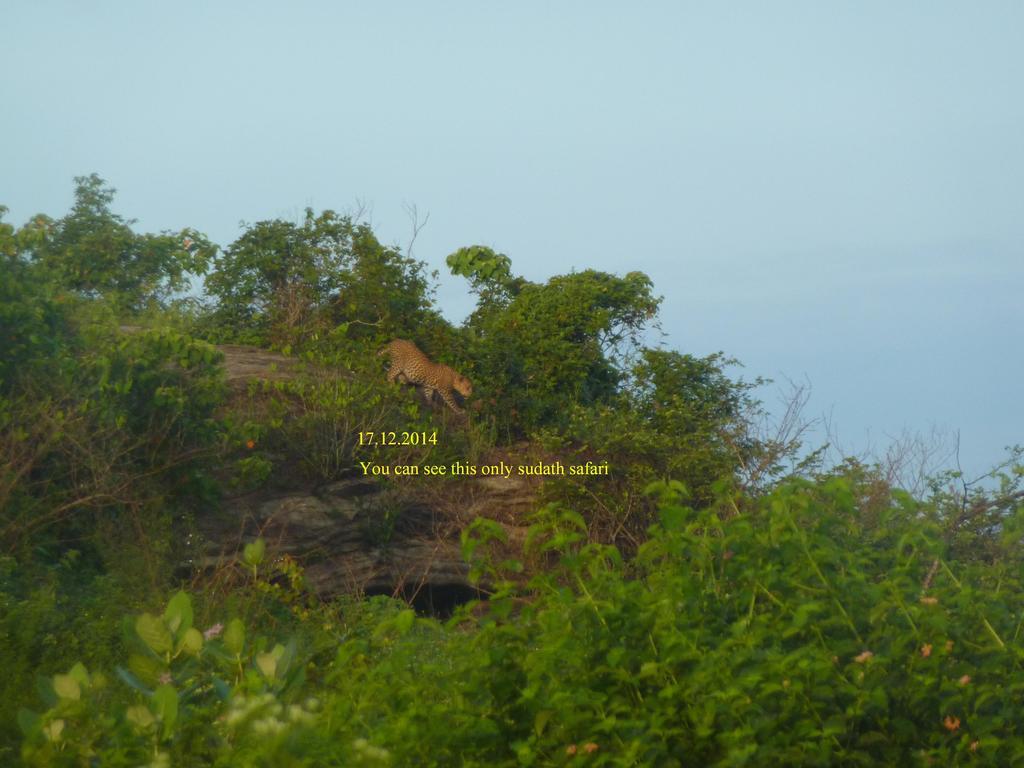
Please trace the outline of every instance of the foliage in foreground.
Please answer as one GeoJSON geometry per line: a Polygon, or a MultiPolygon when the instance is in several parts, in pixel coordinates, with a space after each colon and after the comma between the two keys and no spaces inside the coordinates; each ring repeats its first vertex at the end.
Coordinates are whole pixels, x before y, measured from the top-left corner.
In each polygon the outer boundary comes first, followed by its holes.
{"type": "MultiPolygon", "coordinates": [[[[679,484],[655,485],[661,519],[631,562],[610,547],[588,542],[583,518],[562,508],[545,508],[530,532],[529,547],[553,563],[524,586],[505,579],[516,563],[494,564],[485,556],[501,529],[482,519],[465,536],[466,554],[496,590],[490,600],[444,624],[385,601],[333,614],[331,607],[294,611],[290,622],[273,612],[251,612],[245,624],[224,616],[221,630],[200,634],[187,596],[178,594],[162,610],[131,617],[134,648],[115,670],[73,664],[51,671],[41,686],[47,709],[20,716],[26,733],[20,754],[29,765],[78,765],[95,756],[104,765],[186,765],[610,765],[1011,765],[1024,760],[1024,739],[1016,726],[1024,715],[1021,554],[1024,509],[1018,508],[993,535],[985,558],[954,559],[935,509],[895,492],[879,514],[864,518],[856,479],[786,483],[762,499],[752,511],[725,519],[681,505],[679,484]]],[[[257,572],[262,553],[254,548],[245,557],[257,572]]]]}

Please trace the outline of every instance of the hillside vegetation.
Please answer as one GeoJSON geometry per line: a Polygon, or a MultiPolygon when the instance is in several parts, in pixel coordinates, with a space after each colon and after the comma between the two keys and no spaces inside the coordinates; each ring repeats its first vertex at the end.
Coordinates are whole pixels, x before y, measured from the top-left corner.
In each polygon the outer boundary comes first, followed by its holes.
{"type": "Polygon", "coordinates": [[[901,490],[883,465],[851,458],[828,465],[791,418],[768,430],[756,380],[740,379],[737,361],[650,345],[661,299],[644,273],[571,272],[537,283],[515,275],[511,258],[479,245],[459,249],[446,262],[476,296],[476,310],[458,327],[447,321],[433,301],[433,273],[350,216],[307,210],[301,221],[256,221],[223,249],[192,229],[145,235],[112,210],[114,191],[96,175],[76,179],[74,205],[59,219],[40,214],[18,228],[0,219],[0,669],[0,764],[35,766],[451,766],[1015,765],[1024,763],[1024,469],[1021,448],[977,482],[950,470],[901,490]],[[361,476],[361,462],[408,466],[494,463],[525,458],[609,466],[607,476],[538,478],[530,510],[509,516],[477,503],[468,517],[469,480],[459,476],[384,478],[360,520],[363,539],[385,549],[397,534],[457,542],[475,594],[442,618],[395,597],[318,593],[304,576],[314,566],[255,534],[217,565],[204,558],[204,535],[240,495],[260,500],[294,487],[328,489],[361,476]],[[393,338],[407,339],[474,382],[462,416],[386,380],[379,350],[393,338]],[[360,433],[436,434],[436,440],[404,445],[360,444],[360,433]],[[426,517],[402,519],[408,500],[443,499],[426,517]],[[224,365],[242,349],[260,374],[224,365]]]}

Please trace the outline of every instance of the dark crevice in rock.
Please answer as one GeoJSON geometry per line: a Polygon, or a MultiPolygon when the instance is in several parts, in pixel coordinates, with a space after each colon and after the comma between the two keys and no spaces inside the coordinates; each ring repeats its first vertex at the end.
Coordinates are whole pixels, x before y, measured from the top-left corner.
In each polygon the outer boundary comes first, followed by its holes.
{"type": "Polygon", "coordinates": [[[403,599],[420,615],[443,619],[450,618],[458,607],[476,600],[486,600],[487,594],[465,583],[441,584],[428,584],[418,589],[406,588],[396,592],[383,590],[366,592],[367,597],[375,595],[397,596],[403,599]]]}

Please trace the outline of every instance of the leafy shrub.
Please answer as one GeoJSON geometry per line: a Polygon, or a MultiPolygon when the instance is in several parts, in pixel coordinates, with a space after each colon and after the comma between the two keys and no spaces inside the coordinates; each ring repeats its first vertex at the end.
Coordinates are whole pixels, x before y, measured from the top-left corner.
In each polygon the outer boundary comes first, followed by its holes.
{"type": "Polygon", "coordinates": [[[135,650],[117,671],[117,680],[135,693],[112,689],[114,683],[105,673],[90,673],[81,663],[43,680],[39,687],[47,709],[39,714],[23,709],[18,718],[26,736],[21,755],[27,765],[77,764],[97,760],[103,765],[146,764],[153,766],[179,764],[181,755],[212,762],[230,756],[230,765],[273,765],[287,749],[294,730],[304,728],[316,719],[317,700],[296,698],[304,675],[302,665],[296,663],[296,643],[270,645],[263,637],[248,640],[244,623],[237,618],[201,631],[194,624],[192,600],[181,591],[170,600],[161,616],[143,612],[132,621],[135,650]]]}
{"type": "Polygon", "coordinates": [[[484,416],[493,420],[499,433],[510,438],[545,425],[561,425],[571,406],[611,402],[622,380],[622,365],[631,350],[635,350],[646,324],[654,318],[660,300],[652,296],[649,277],[634,271],[621,278],[592,270],[554,277],[542,285],[511,277],[508,258],[479,246],[454,253],[447,260],[454,273],[467,275],[480,297],[478,307],[466,324],[473,337],[471,377],[480,383],[475,392],[484,416]]]}
{"type": "Polygon", "coordinates": [[[201,234],[189,228],[176,233],[138,234],[130,229],[134,221],[124,219],[109,209],[115,193],[97,174],[75,178],[75,199],[71,212],[57,220],[41,215],[37,216],[18,233],[17,242],[20,255],[36,264],[54,285],[84,297],[101,297],[128,310],[136,311],[152,303],[160,303],[189,286],[189,275],[203,274],[215,247],[201,234]]]}
{"type": "Polygon", "coordinates": [[[85,658],[91,663],[111,669],[116,662],[121,648],[119,623],[124,612],[142,593],[137,583],[129,590],[123,581],[99,573],[97,563],[88,561],[78,550],[69,550],[56,562],[46,567],[28,567],[9,557],[0,557],[0,664],[6,672],[0,678],[0,764],[9,764],[6,755],[16,753],[19,734],[16,716],[19,708],[36,705],[36,676],[40,670],[55,669],[67,664],[68,659],[85,658]]]}
{"type": "Polygon", "coordinates": [[[632,551],[645,537],[646,529],[656,518],[656,505],[642,490],[653,480],[671,478],[683,483],[693,506],[708,507],[721,498],[721,489],[735,484],[737,469],[750,444],[749,415],[759,406],[749,393],[756,385],[730,379],[724,369],[733,362],[718,354],[700,358],[673,352],[644,348],[632,368],[620,394],[610,403],[574,407],[563,430],[546,429],[538,435],[550,450],[569,455],[574,463],[590,460],[608,462],[611,472],[607,477],[553,478],[545,483],[544,498],[574,507],[588,507],[590,532],[606,543],[614,541],[632,551]]]}
{"type": "MultiPolygon", "coordinates": [[[[5,428],[0,443],[6,465],[0,486],[0,538],[13,547],[39,532],[65,526],[65,531],[88,536],[92,525],[105,514],[122,512],[134,516],[149,508],[189,504],[204,497],[202,457],[208,454],[220,430],[213,416],[223,394],[218,352],[208,345],[170,331],[152,331],[121,338],[107,325],[74,327],[65,319],[65,336],[56,338],[62,355],[44,362],[26,361],[7,396],[0,398],[0,418],[5,428]],[[37,367],[46,366],[52,375],[40,378],[37,367]]],[[[89,307],[79,307],[85,317],[89,307]]]]}
{"type": "MultiPolygon", "coordinates": [[[[246,639],[258,629],[230,621],[219,638],[199,635],[186,596],[177,595],[162,613],[132,618],[135,650],[121,671],[62,668],[42,686],[47,708],[39,717],[21,716],[29,765],[101,755],[111,766],[167,754],[172,761],[240,765],[297,764],[303,760],[323,765],[563,765],[585,760],[601,765],[857,765],[978,762],[1006,766],[1024,759],[1024,741],[1017,732],[1024,682],[1019,604],[1024,597],[1019,536],[1024,507],[1013,512],[996,563],[952,561],[940,526],[928,523],[929,507],[896,492],[876,522],[864,524],[856,481],[834,478],[820,482],[790,481],[731,518],[682,506],[678,482],[652,485],[661,518],[633,560],[625,561],[615,548],[591,542],[582,516],[554,505],[541,510],[528,536],[529,555],[542,555],[551,565],[522,585],[515,562],[486,562],[487,541],[502,530],[482,522],[466,535],[467,554],[495,590],[486,605],[471,606],[444,625],[386,599],[347,605],[336,635],[314,629],[326,620],[320,610],[294,616],[320,639],[305,645],[246,639]],[[312,695],[323,707],[303,706],[312,695]]],[[[245,557],[259,570],[263,554],[254,550],[245,557]]],[[[267,622],[272,614],[258,612],[249,622],[267,622]]]]}
{"type": "Polygon", "coordinates": [[[118,548],[106,533],[127,542],[155,552],[166,522],[176,513],[209,496],[210,489],[199,459],[214,441],[217,428],[211,416],[222,392],[217,371],[218,354],[208,346],[173,331],[153,331],[124,338],[117,332],[121,312],[157,311],[173,292],[187,285],[187,273],[202,270],[212,247],[196,232],[142,236],[131,231],[131,224],[108,210],[114,194],[96,175],[77,179],[75,205],[68,215],[56,221],[40,215],[17,231],[0,221],[0,335],[4,352],[0,357],[0,546],[25,556],[61,557],[61,544],[51,553],[48,547],[61,540],[76,542],[76,546],[118,548]]]}
{"type": "Polygon", "coordinates": [[[585,758],[604,765],[875,764],[952,763],[974,759],[993,765],[1011,764],[1024,756],[1024,744],[1015,730],[1024,678],[1020,671],[1020,554],[1009,548],[999,569],[950,562],[937,528],[918,524],[923,509],[904,495],[894,497],[879,528],[862,528],[854,502],[858,489],[838,478],[819,485],[789,483],[758,503],[756,512],[726,519],[680,506],[677,485],[656,485],[662,519],[633,563],[624,562],[614,548],[589,542],[582,517],[552,507],[543,513],[530,535],[535,551],[557,555],[557,567],[534,578],[525,592],[490,573],[497,587],[479,624],[466,613],[445,632],[421,619],[350,637],[339,650],[329,703],[331,740],[349,746],[357,739],[385,749],[396,764],[561,765],[585,758]]]}
{"type": "Polygon", "coordinates": [[[295,347],[325,339],[339,325],[352,338],[402,336],[426,323],[440,322],[440,317],[430,310],[430,290],[425,265],[379,243],[369,226],[327,210],[318,215],[308,208],[300,225],[281,220],[262,221],[252,225],[217,258],[206,280],[206,291],[218,301],[206,323],[209,337],[218,340],[295,347]]]}

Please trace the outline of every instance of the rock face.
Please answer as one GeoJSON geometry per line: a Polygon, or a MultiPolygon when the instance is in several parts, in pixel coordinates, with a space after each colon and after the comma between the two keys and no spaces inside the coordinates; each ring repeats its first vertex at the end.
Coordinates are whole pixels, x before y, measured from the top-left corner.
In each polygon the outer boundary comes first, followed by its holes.
{"type": "MultiPolygon", "coordinates": [[[[292,378],[298,362],[295,358],[291,358],[281,354],[250,345],[214,345],[224,356],[223,365],[226,383],[235,388],[244,388],[248,382],[257,380],[276,381],[292,378]]],[[[129,335],[146,331],[142,326],[132,325],[119,325],[119,331],[123,334],[129,335]]]]}
{"type": "MultiPolygon", "coordinates": [[[[262,536],[270,560],[288,555],[303,567],[307,582],[323,599],[343,594],[383,594],[403,597],[425,612],[445,616],[456,604],[487,595],[468,582],[469,567],[462,558],[459,536],[463,527],[480,515],[503,524],[513,544],[522,541],[524,530],[516,525],[535,505],[536,483],[514,478],[464,478],[456,485],[398,491],[368,478],[353,476],[317,488],[296,487],[291,477],[275,477],[261,490],[224,499],[218,511],[201,517],[196,524],[203,545],[197,566],[210,569],[239,560],[244,545],[262,536]]],[[[299,363],[294,359],[255,346],[219,345],[224,357],[225,380],[240,398],[252,381],[282,381],[294,377],[299,363]]],[[[140,332],[139,326],[121,326],[124,333],[140,332]]],[[[274,474],[289,475],[285,464],[274,474]]]]}
{"type": "MultiPolygon", "coordinates": [[[[533,494],[524,481],[501,481],[469,479],[460,493],[468,503],[462,514],[434,505],[428,500],[401,496],[369,479],[351,477],[314,490],[274,494],[254,493],[225,500],[219,513],[200,520],[197,527],[205,542],[201,567],[211,568],[237,558],[242,546],[260,536],[266,541],[270,558],[288,555],[304,566],[307,583],[324,599],[343,594],[384,594],[404,597],[426,612],[445,615],[455,604],[486,595],[468,582],[469,567],[462,558],[458,540],[462,524],[486,509],[488,517],[514,519],[521,510],[532,506],[533,494]]],[[[519,538],[515,526],[507,526],[513,539],[519,538]]]]}
{"type": "Polygon", "coordinates": [[[217,349],[224,354],[225,379],[229,385],[237,386],[242,385],[251,380],[265,380],[270,381],[290,379],[296,364],[295,359],[253,346],[241,345],[218,345],[217,349]]]}

